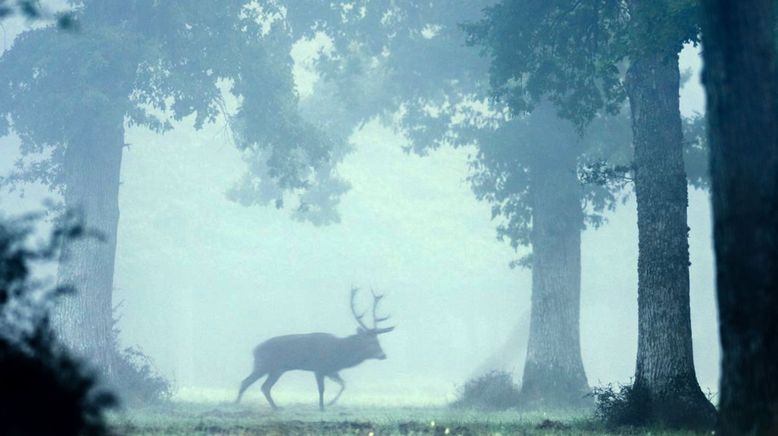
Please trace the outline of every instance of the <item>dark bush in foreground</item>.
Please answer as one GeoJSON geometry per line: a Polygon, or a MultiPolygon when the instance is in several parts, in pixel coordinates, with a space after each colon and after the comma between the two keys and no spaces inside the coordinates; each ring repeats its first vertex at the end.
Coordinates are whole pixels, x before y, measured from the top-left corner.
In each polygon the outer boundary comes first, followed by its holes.
{"type": "Polygon", "coordinates": [[[650,399],[646,392],[631,385],[622,385],[615,387],[610,384],[606,386],[593,388],[592,395],[595,400],[595,417],[609,427],[636,426],[636,427],[650,425],[651,408],[650,399]]]}
{"type": "Polygon", "coordinates": [[[34,215],[11,221],[0,218],[0,435],[89,435],[106,433],[103,411],[116,403],[111,394],[98,388],[95,377],[57,341],[49,325],[49,309],[59,295],[71,291],[61,287],[47,287],[41,282],[30,277],[32,267],[36,264],[51,262],[57,259],[62,240],[81,236],[84,230],[78,225],[68,222],[55,229],[47,242],[34,247],[30,241],[37,219],[34,215]]]}
{"type": "Polygon", "coordinates": [[[491,371],[479,377],[473,378],[467,381],[460,391],[459,398],[451,405],[455,407],[472,408],[488,410],[504,410],[518,406],[519,400],[519,395],[520,391],[518,386],[514,381],[511,374],[505,371],[491,371]]]}
{"type": "Polygon", "coordinates": [[[113,395],[97,388],[95,378],[85,370],[81,363],[72,357],[62,348],[58,346],[46,327],[42,327],[21,343],[13,343],[4,338],[0,340],[0,433],[7,435],[57,435],[104,434],[106,429],[103,417],[104,408],[115,405],[113,395]]]}
{"type": "MultiPolygon", "coordinates": [[[[697,403],[690,401],[690,397],[697,393],[689,393],[679,388],[676,393],[665,398],[661,401],[653,400],[647,390],[634,384],[621,385],[616,388],[612,385],[596,388],[592,392],[596,402],[595,417],[609,428],[628,427],[655,427],[672,429],[705,430],[711,429],[715,421],[715,410],[711,407],[711,413],[697,409],[697,403]]],[[[685,386],[681,382],[676,386],[685,386]]]]}

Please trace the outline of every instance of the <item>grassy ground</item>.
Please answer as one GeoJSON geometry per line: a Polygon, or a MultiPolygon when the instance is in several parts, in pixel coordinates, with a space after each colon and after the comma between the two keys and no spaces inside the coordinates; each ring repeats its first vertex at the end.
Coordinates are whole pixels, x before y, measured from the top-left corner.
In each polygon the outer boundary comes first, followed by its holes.
{"type": "Polygon", "coordinates": [[[322,413],[310,405],[289,406],[277,412],[270,412],[265,404],[250,403],[238,406],[226,403],[192,403],[176,402],[163,407],[125,410],[111,417],[112,426],[117,434],[126,435],[343,435],[406,435],[560,435],[643,434],[675,436],[694,434],[687,433],[625,429],[607,432],[585,416],[530,414],[521,414],[515,411],[503,412],[460,411],[442,407],[358,407],[336,406],[322,413]]]}

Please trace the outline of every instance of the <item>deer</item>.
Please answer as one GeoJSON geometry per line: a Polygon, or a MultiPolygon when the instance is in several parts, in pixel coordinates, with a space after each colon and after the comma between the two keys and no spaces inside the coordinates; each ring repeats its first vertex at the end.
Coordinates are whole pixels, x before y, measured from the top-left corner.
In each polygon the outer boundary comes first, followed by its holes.
{"type": "Polygon", "coordinates": [[[355,299],[358,292],[358,288],[352,288],[350,296],[350,309],[358,325],[356,334],[345,337],[337,337],[328,333],[318,333],[296,334],[273,337],[259,344],[253,351],[254,363],[252,372],[242,381],[235,403],[239,403],[245,391],[260,378],[267,375],[261,389],[267,401],[273,410],[279,409],[272,398],[271,389],[284,372],[295,370],[309,371],[314,373],[318,389],[320,410],[324,412],[324,380],[327,378],[338,384],[340,389],[334,398],[327,403],[328,407],[334,405],[345,389],[345,383],[338,371],[356,366],[369,359],[384,360],[386,356],[378,340],[378,335],[393,331],[396,326],[378,328],[378,324],[388,320],[389,316],[377,316],[378,305],[383,296],[371,291],[373,297],[372,312],[372,327],[368,327],[363,320],[365,312],[358,314],[355,308],[355,299]]]}

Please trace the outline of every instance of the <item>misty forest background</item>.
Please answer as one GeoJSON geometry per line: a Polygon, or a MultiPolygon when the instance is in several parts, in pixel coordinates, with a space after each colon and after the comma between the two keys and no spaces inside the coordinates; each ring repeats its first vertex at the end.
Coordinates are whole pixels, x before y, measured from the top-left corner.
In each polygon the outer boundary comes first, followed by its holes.
{"type": "MultiPolygon", "coordinates": [[[[153,358],[162,373],[174,379],[182,394],[200,395],[202,388],[220,389],[219,397],[229,398],[251,364],[250,351],[262,339],[291,332],[328,331],[346,335],[355,328],[347,306],[347,291],[352,284],[387,291],[387,307],[401,327],[384,341],[388,361],[352,369],[346,402],[361,395],[411,403],[438,403],[453,399],[457,386],[482,368],[494,354],[500,369],[509,369],[520,379],[529,320],[531,272],[527,269],[508,267],[518,256],[507,243],[496,240],[489,204],[476,200],[467,181],[473,148],[442,148],[423,158],[403,151],[410,144],[401,133],[375,120],[338,135],[347,136],[353,147],[339,166],[338,174],[352,186],[338,205],[339,223],[319,227],[289,219],[288,213],[271,208],[243,207],[226,195],[239,183],[246,168],[223,116],[196,131],[194,114],[174,123],[171,130],[161,135],[142,125],[126,129],[119,201],[121,216],[117,240],[114,300],[119,309],[122,344],[139,346],[153,358]]],[[[599,229],[587,229],[582,238],[582,355],[589,379],[596,384],[627,381],[634,373],[637,327],[637,235],[634,194],[606,215],[607,223],[599,229]]],[[[718,352],[708,194],[692,189],[689,212],[692,310],[696,362],[702,385],[715,392],[718,378],[718,352]]],[[[330,115],[315,98],[322,83],[311,62],[327,42],[321,37],[296,43],[292,52],[294,81],[303,107],[330,115]]],[[[683,51],[681,68],[691,75],[681,93],[681,104],[686,117],[704,111],[703,91],[699,82],[700,61],[695,47],[683,51]]],[[[3,210],[10,214],[39,209],[44,198],[57,199],[45,185],[29,184],[22,199],[17,192],[3,193],[3,210]]],[[[9,174],[20,156],[18,137],[3,137],[2,173],[9,174]]],[[[290,374],[280,381],[279,398],[295,378],[303,395],[311,391],[307,374],[290,374]]],[[[23,28],[23,22],[5,24],[7,42],[23,28]]],[[[79,35],[57,35],[71,40],[79,35]]]]}
{"type": "MultiPolygon", "coordinates": [[[[105,236],[63,242],[63,261],[34,270],[34,275],[77,285],[78,293],[64,298],[51,319],[65,341],[109,376],[119,371],[113,351],[137,346],[174,385],[175,400],[230,401],[251,366],[251,349],[264,339],[282,334],[321,331],[348,336],[356,327],[348,308],[348,289],[353,286],[385,292],[384,308],[399,327],[380,341],[389,358],[349,369],[342,404],[443,405],[454,400],[467,380],[494,370],[508,370],[522,387],[523,402],[552,407],[582,406],[588,388],[630,382],[633,378],[656,399],[675,391],[709,426],[711,414],[698,386],[717,403],[720,362],[701,51],[695,2],[672,2],[654,41],[645,27],[662,7],[634,0],[629,23],[612,1],[536,6],[525,13],[513,2],[469,1],[452,8],[449,2],[217,2],[219,7],[192,7],[186,2],[82,1],[73,16],[55,14],[71,5],[44,1],[46,15],[12,14],[2,20],[3,52],[0,62],[0,203],[5,217],[47,209],[47,221],[36,231],[43,236],[67,208],[83,215],[85,225],[105,236]],[[676,229],[673,238],[647,237],[641,242],[646,320],[671,328],[641,332],[642,354],[638,355],[638,212],[634,185],[645,186],[642,229],[676,229]],[[685,316],[690,316],[694,367],[687,361],[685,316]],[[674,350],[670,369],[653,369],[667,350],[674,350]],[[656,262],[667,254],[675,260],[668,269],[656,262]],[[688,275],[683,233],[688,223],[688,275]],[[665,343],[653,335],[670,330],[665,343]]],[[[274,392],[280,403],[314,401],[311,375],[291,373],[283,377],[274,392]]]]}

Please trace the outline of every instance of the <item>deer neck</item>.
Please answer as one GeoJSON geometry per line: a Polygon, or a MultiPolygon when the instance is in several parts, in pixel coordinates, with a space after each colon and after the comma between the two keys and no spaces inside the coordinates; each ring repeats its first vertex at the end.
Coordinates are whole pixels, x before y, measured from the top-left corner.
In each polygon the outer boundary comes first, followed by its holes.
{"type": "Polygon", "coordinates": [[[340,354],[343,358],[344,367],[352,367],[366,360],[369,356],[367,351],[361,346],[358,335],[352,335],[342,339],[340,354]]]}

